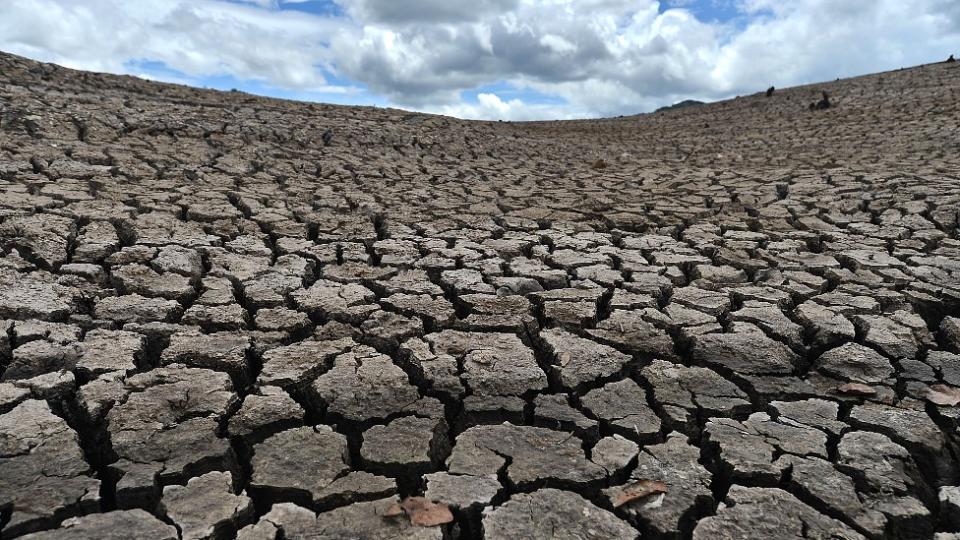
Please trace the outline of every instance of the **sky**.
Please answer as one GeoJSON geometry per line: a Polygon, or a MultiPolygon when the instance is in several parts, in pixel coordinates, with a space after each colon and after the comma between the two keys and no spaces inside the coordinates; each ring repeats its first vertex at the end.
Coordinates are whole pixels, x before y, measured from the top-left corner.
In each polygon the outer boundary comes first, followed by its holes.
{"type": "Polygon", "coordinates": [[[605,117],[641,113],[686,99],[709,101],[780,87],[821,81],[944,60],[950,54],[960,55],[960,0],[136,0],[0,0],[0,50],[77,69],[132,75],[155,80],[308,101],[394,107],[474,119],[530,120],[605,117]]]}

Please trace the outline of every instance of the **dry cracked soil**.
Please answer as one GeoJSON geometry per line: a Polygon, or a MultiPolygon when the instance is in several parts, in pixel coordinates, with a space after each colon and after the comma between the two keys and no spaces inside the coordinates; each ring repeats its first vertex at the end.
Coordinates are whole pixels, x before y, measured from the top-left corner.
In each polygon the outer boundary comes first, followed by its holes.
{"type": "Polygon", "coordinates": [[[524,539],[960,538],[960,407],[960,64],[934,64],[647,115],[603,120],[529,123],[472,122],[393,110],[298,103],[80,72],[0,54],[0,534],[3,538],[524,539]],[[826,90],[833,107],[810,109],[826,90]]]}

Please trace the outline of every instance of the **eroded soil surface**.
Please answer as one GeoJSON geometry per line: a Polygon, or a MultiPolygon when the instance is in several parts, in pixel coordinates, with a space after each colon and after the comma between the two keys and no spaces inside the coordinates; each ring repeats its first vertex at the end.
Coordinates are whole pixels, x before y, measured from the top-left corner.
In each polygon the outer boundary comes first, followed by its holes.
{"type": "Polygon", "coordinates": [[[650,115],[595,121],[529,123],[469,122],[392,110],[296,103],[83,73],[0,54],[0,536],[39,538],[157,538],[330,539],[923,538],[960,529],[960,468],[957,461],[960,390],[960,134],[960,66],[937,64],[650,115]],[[830,93],[831,109],[809,110],[823,89],[830,93]]]}

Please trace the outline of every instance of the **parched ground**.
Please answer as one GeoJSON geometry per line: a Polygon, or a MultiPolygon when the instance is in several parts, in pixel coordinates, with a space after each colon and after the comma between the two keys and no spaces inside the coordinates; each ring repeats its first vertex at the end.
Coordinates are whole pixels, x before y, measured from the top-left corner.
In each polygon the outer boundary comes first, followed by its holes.
{"type": "Polygon", "coordinates": [[[656,114],[596,121],[528,123],[470,122],[393,110],[297,103],[78,72],[0,54],[0,536],[39,538],[447,539],[794,538],[925,538],[960,530],[960,407],[960,64],[930,65],[656,114]],[[821,90],[829,91],[832,109],[810,111],[821,90]]]}

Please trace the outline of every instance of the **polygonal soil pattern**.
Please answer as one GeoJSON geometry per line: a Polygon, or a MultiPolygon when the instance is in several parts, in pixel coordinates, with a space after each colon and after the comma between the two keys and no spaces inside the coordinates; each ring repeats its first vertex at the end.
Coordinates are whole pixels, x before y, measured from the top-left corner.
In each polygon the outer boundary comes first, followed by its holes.
{"type": "Polygon", "coordinates": [[[617,119],[526,123],[472,122],[394,110],[291,102],[79,72],[0,54],[0,536],[38,538],[597,538],[956,538],[960,531],[960,407],[960,66],[939,64],[750,96],[698,107],[617,119]],[[829,92],[833,108],[811,111],[822,89],[829,92]]]}

